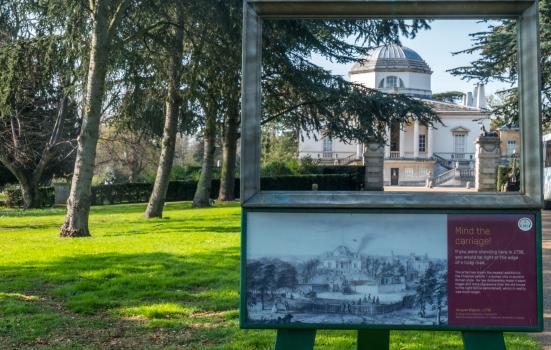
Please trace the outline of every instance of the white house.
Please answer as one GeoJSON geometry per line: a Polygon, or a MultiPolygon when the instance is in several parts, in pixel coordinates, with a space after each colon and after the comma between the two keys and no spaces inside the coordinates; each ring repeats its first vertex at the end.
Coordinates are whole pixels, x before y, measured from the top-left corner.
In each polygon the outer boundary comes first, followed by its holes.
{"type": "MultiPolygon", "coordinates": [[[[387,128],[387,143],[385,149],[385,166],[384,177],[386,185],[423,185],[429,175],[433,177],[436,184],[443,184],[451,178],[446,176],[455,171],[465,181],[471,180],[474,163],[475,140],[479,136],[482,125],[488,131],[490,127],[490,114],[485,110],[486,99],[483,85],[476,85],[474,92],[466,94],[462,104],[446,103],[432,100],[431,80],[432,70],[419,54],[409,48],[393,44],[375,48],[369,56],[354,65],[349,73],[350,80],[387,93],[399,93],[417,98],[430,104],[438,114],[444,125],[429,127],[413,121],[405,125],[397,125],[387,128]]],[[[309,138],[303,135],[299,141],[299,158],[310,157],[323,163],[334,164],[348,164],[361,163],[363,156],[363,144],[349,144],[317,135],[309,138]]]]}

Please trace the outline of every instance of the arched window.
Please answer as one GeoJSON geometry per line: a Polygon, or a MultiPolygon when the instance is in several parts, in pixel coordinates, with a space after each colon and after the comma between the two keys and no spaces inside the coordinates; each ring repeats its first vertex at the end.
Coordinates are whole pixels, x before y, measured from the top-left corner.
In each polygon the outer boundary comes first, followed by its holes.
{"type": "Polygon", "coordinates": [[[382,79],[379,83],[378,88],[388,88],[386,89],[395,88],[404,88],[404,83],[402,79],[396,76],[386,76],[388,77],[382,79]]]}
{"type": "Polygon", "coordinates": [[[391,88],[398,87],[398,78],[395,76],[388,76],[386,79],[386,86],[387,88],[391,88]]]}

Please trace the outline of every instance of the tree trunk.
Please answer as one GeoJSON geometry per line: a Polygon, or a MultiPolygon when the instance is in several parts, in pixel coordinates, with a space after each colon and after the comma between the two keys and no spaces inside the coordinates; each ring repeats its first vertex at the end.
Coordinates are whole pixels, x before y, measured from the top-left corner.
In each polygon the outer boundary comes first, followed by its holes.
{"type": "Polygon", "coordinates": [[[31,209],[40,208],[41,206],[39,195],[39,187],[38,183],[31,181],[33,180],[26,179],[22,180],[19,180],[22,195],[23,199],[23,209],[31,209]]]}
{"type": "Polygon", "coordinates": [[[33,176],[27,173],[0,155],[0,162],[17,180],[20,186],[22,196],[23,200],[23,209],[39,208],[40,204],[38,200],[38,181],[33,181],[33,176]]]}
{"type": "Polygon", "coordinates": [[[197,186],[192,205],[195,208],[209,207],[211,204],[210,196],[211,192],[212,174],[214,165],[214,159],[216,136],[216,109],[213,102],[210,102],[206,114],[204,133],[204,147],[201,174],[197,186]]]}
{"type": "Polygon", "coordinates": [[[224,123],[223,146],[223,156],[221,173],[220,178],[220,186],[218,200],[223,201],[230,201],[235,200],[235,170],[236,166],[238,133],[239,113],[238,103],[234,106],[231,106],[227,111],[224,123]]]}
{"type": "Polygon", "coordinates": [[[179,93],[182,64],[183,42],[184,13],[181,6],[177,6],[178,26],[175,27],[175,31],[174,44],[171,49],[171,53],[169,69],[170,69],[167,93],[164,130],[160,157],[155,182],[144,217],[149,218],[162,217],[163,210],[174,158],[178,121],[178,117],[181,104],[181,98],[179,93]]]}
{"type": "Polygon", "coordinates": [[[109,27],[109,0],[99,0],[96,4],[92,37],[90,51],[90,58],[85,99],[85,109],[79,138],[75,164],[70,193],[67,203],[67,214],[60,232],[60,237],[84,237],[90,235],[88,224],[89,213],[91,202],[91,185],[95,162],[96,152],[105,86],[105,82],[109,60],[111,37],[109,27]]]}

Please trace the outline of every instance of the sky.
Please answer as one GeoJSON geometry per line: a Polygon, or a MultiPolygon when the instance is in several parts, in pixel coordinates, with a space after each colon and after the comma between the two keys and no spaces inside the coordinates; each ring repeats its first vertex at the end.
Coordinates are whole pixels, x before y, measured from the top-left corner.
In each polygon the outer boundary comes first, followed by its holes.
{"type": "MultiPolygon", "coordinates": [[[[465,65],[477,58],[476,56],[464,54],[454,56],[450,53],[462,50],[471,47],[471,39],[468,34],[488,29],[488,24],[473,20],[438,20],[431,23],[431,30],[421,32],[413,39],[402,38],[402,44],[416,51],[426,61],[433,71],[432,80],[432,89],[433,93],[448,91],[458,91],[465,92],[472,91],[477,81],[464,81],[459,77],[455,77],[445,71],[449,69],[465,65]]],[[[329,70],[336,74],[341,75],[348,79],[348,73],[352,64],[341,65],[329,62],[318,56],[314,56],[311,61],[329,70]]],[[[509,88],[508,84],[496,82],[490,82],[486,87],[486,95],[488,96],[504,88],[509,88]]]]}
{"type": "Polygon", "coordinates": [[[370,255],[390,256],[391,252],[397,255],[408,255],[412,253],[419,255],[427,254],[432,258],[447,259],[447,216],[443,214],[378,214],[322,213],[280,213],[250,212],[247,217],[247,253],[249,258],[272,257],[313,257],[333,250],[343,244],[356,253],[359,249],[363,254],[370,255]]]}

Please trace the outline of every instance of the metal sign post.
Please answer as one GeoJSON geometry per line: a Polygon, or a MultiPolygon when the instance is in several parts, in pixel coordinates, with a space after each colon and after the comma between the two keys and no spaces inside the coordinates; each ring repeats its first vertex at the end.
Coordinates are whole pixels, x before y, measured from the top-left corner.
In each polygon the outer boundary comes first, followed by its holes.
{"type": "Polygon", "coordinates": [[[533,0],[250,0],[244,0],[244,9],[241,150],[242,258],[240,323],[242,328],[278,329],[276,350],[313,350],[316,329],[358,329],[358,349],[389,349],[389,329],[454,330],[463,332],[464,349],[505,349],[502,331],[542,331],[543,325],[541,272],[541,218],[539,210],[543,207],[538,19],[538,2],[533,0]],[[262,191],[260,187],[262,22],[267,19],[309,19],[371,18],[478,19],[516,19],[518,25],[519,86],[521,145],[521,184],[519,193],[439,193],[284,191],[262,191]],[[511,298],[522,298],[522,308],[516,310],[510,303],[511,298]],[[386,256],[377,255],[375,249],[392,251],[386,256]],[[425,299],[431,301],[431,310],[426,310],[425,299]],[[416,288],[415,296],[403,292],[416,288]]]}

